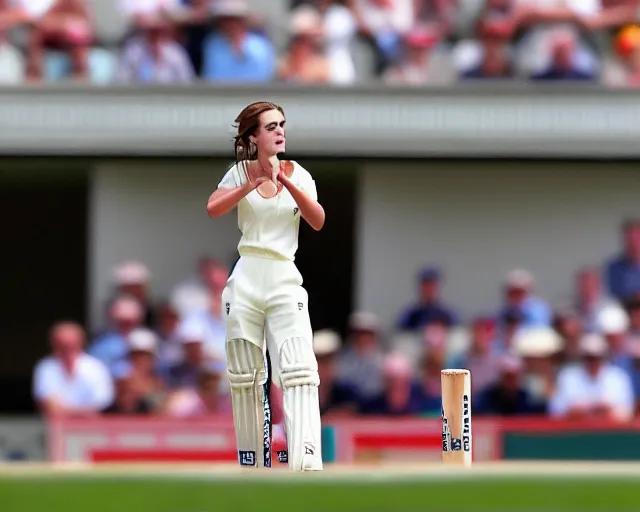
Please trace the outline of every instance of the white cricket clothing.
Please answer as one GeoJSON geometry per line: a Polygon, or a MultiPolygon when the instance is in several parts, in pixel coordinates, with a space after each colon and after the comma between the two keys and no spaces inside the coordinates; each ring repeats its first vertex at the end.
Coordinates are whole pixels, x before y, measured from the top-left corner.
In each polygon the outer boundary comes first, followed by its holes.
{"type": "Polygon", "coordinates": [[[55,398],[64,405],[70,407],[86,408],[99,411],[109,406],[114,398],[113,381],[106,366],[99,360],[87,354],[83,354],[78,357],[72,376],[67,373],[58,359],[52,356],[42,359],[36,366],[34,374],[33,393],[35,400],[41,400],[55,398]]]}
{"type": "MultiPolygon", "coordinates": [[[[300,213],[295,201],[287,189],[283,189],[277,196],[267,199],[261,196],[257,190],[253,190],[238,203],[238,226],[242,234],[238,247],[239,253],[254,251],[266,251],[287,260],[293,261],[298,247],[298,238],[300,218],[300,213]]],[[[290,179],[293,183],[312,198],[317,201],[317,193],[315,182],[308,171],[296,162],[292,162],[295,167],[290,179]]],[[[225,175],[219,184],[217,188],[236,188],[246,183],[247,178],[242,164],[235,164],[225,175]]]]}
{"type": "Polygon", "coordinates": [[[563,416],[571,407],[580,405],[585,406],[592,406],[598,404],[605,403],[613,407],[620,417],[628,419],[633,416],[635,402],[631,380],[625,371],[611,364],[605,364],[601,369],[595,379],[590,376],[582,365],[576,364],[563,368],[558,374],[556,390],[549,403],[549,412],[552,417],[563,416]]]}

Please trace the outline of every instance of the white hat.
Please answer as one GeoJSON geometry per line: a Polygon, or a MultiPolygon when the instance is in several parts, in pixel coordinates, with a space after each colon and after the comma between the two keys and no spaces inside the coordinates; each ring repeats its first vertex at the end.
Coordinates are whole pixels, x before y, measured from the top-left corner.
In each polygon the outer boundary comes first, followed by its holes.
{"type": "Polygon", "coordinates": [[[617,334],[626,332],[629,327],[629,319],[627,314],[622,308],[617,305],[608,305],[598,312],[596,316],[596,323],[599,331],[603,334],[617,334]]]}
{"type": "Polygon", "coordinates": [[[206,334],[204,326],[198,322],[188,321],[184,321],[177,327],[177,336],[181,343],[185,344],[186,343],[200,342],[204,343],[206,340],[206,334]]]}
{"type": "Polygon", "coordinates": [[[528,289],[532,287],[534,283],[533,277],[531,273],[524,269],[515,269],[507,274],[506,281],[507,286],[511,287],[516,288],[528,289]]]}
{"type": "Polygon", "coordinates": [[[341,346],[341,341],[340,336],[336,332],[329,329],[324,329],[315,332],[313,338],[313,348],[316,355],[320,356],[333,354],[339,350],[341,346]]]}
{"type": "Polygon", "coordinates": [[[579,345],[579,349],[580,353],[584,355],[597,356],[603,356],[608,352],[608,347],[606,342],[603,337],[597,334],[587,334],[581,338],[579,345]]]}
{"type": "Polygon", "coordinates": [[[216,0],[211,7],[211,12],[213,16],[225,16],[242,17],[247,16],[250,12],[249,6],[245,0],[216,0]]]}
{"type": "Polygon", "coordinates": [[[365,331],[378,332],[380,328],[380,323],[378,317],[374,313],[366,312],[355,312],[350,315],[349,320],[349,328],[352,330],[360,330],[365,331]]]}
{"type": "Polygon", "coordinates": [[[150,278],[150,273],[147,267],[142,263],[135,261],[128,261],[119,265],[114,272],[114,280],[116,284],[122,286],[122,285],[141,284],[148,282],[150,278]]]}
{"type": "Polygon", "coordinates": [[[129,333],[127,340],[131,351],[142,351],[155,353],[157,349],[157,337],[153,331],[145,328],[137,328],[129,333]]]}
{"type": "Polygon", "coordinates": [[[546,327],[532,327],[519,330],[514,337],[513,344],[515,354],[521,357],[546,357],[560,351],[563,347],[563,343],[560,337],[552,328],[546,327]]]}

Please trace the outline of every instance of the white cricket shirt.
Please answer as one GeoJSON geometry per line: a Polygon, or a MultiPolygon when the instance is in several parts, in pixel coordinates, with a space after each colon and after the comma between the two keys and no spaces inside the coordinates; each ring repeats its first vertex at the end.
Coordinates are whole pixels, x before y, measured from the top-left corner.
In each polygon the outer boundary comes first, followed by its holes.
{"type": "MultiPolygon", "coordinates": [[[[298,238],[300,218],[300,213],[295,201],[287,189],[283,188],[281,192],[273,198],[265,199],[255,189],[246,195],[237,205],[238,213],[238,226],[242,234],[237,250],[241,253],[243,248],[263,250],[271,252],[289,260],[293,261],[298,247],[298,238]]],[[[293,160],[294,170],[290,178],[295,185],[316,201],[317,193],[315,182],[308,171],[293,160]]],[[[247,180],[243,166],[236,163],[225,175],[219,184],[217,188],[233,188],[243,185],[247,180]]]]}

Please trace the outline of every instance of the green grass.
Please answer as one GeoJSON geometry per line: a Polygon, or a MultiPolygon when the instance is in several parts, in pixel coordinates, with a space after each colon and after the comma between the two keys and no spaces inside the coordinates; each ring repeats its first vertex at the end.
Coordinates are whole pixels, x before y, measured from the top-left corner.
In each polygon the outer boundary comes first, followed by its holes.
{"type": "Polygon", "coordinates": [[[316,478],[312,475],[256,481],[242,477],[224,478],[210,476],[205,478],[130,476],[87,477],[80,475],[60,475],[52,477],[0,477],[0,510],[7,512],[183,512],[253,511],[260,512],[298,510],[302,512],[399,512],[474,511],[547,512],[626,511],[637,510],[638,479],[588,477],[571,479],[493,476],[481,478],[414,478],[405,481],[399,480],[374,479],[358,481],[348,477],[332,479],[316,478]]]}

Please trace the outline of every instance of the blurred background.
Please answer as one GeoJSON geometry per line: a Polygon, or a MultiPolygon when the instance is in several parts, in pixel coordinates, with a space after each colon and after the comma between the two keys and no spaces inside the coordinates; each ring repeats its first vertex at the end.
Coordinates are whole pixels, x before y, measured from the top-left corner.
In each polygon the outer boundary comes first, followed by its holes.
{"type": "Polygon", "coordinates": [[[297,260],[308,291],[320,371],[325,461],[440,459],[440,369],[456,367],[472,370],[475,459],[640,459],[640,175],[637,170],[640,101],[634,90],[640,79],[640,0],[183,0],[0,0],[0,213],[3,218],[0,385],[0,460],[113,461],[236,460],[225,365],[221,294],[235,257],[239,235],[235,214],[211,221],[205,203],[232,161],[233,119],[247,103],[263,99],[283,105],[287,116],[290,156],[312,172],[328,218],[319,234],[302,225],[297,260]]]}

